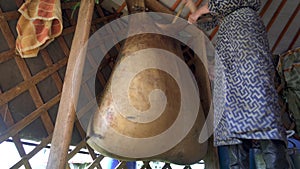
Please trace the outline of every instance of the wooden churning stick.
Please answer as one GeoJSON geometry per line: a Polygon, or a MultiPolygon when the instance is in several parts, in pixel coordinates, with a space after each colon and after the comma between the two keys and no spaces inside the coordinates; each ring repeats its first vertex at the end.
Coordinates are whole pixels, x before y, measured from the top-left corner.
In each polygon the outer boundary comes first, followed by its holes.
{"type": "Polygon", "coordinates": [[[175,17],[172,22],[172,24],[175,23],[182,12],[185,6],[187,5],[192,13],[194,13],[196,11],[196,7],[194,3],[182,3],[175,17]]]}
{"type": "MultiPolygon", "coordinates": [[[[182,3],[180,6],[178,11],[174,19],[173,19],[171,24],[162,24],[156,23],[156,25],[162,29],[167,30],[172,30],[175,28],[173,27],[175,26],[171,25],[175,23],[182,12],[185,6],[187,5],[192,13],[196,11],[196,7],[194,3],[182,3]]],[[[182,29],[182,27],[175,27],[178,29],[182,29]]],[[[184,27],[188,25],[188,24],[186,25],[181,25],[184,27]]]]}

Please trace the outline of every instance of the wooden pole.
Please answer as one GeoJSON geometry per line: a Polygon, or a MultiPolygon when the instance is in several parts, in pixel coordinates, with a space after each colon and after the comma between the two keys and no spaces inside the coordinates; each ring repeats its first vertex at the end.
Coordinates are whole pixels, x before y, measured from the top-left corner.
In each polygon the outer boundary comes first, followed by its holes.
{"type": "Polygon", "coordinates": [[[72,133],[76,114],[75,113],[75,107],[77,103],[78,93],[73,92],[79,92],[79,90],[72,90],[71,86],[73,85],[79,88],[80,82],[73,79],[73,73],[78,70],[83,70],[84,57],[78,57],[78,54],[82,48],[89,37],[92,16],[94,9],[94,0],[82,0],[80,6],[78,20],[73,40],[67,67],[63,88],[62,95],[58,111],[58,115],[57,117],[51,145],[50,153],[47,165],[47,169],[65,169],[67,162],[67,157],[69,145],[71,141],[72,133]],[[78,62],[83,64],[78,64],[75,68],[75,63],[79,63],[78,62]],[[74,97],[69,98],[73,95],[74,97]]]}
{"type": "Polygon", "coordinates": [[[161,2],[154,0],[145,0],[145,6],[150,9],[154,11],[155,12],[160,12],[169,14],[173,15],[175,13],[167,7],[162,4],[161,2]]]}

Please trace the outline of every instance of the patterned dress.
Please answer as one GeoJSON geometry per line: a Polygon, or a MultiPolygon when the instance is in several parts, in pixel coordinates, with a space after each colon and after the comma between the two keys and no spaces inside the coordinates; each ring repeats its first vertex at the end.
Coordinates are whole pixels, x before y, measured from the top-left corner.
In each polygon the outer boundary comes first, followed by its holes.
{"type": "MultiPolygon", "coordinates": [[[[225,145],[237,144],[241,143],[241,139],[277,139],[286,141],[285,131],[280,119],[280,108],[277,101],[278,97],[274,85],[273,77],[275,71],[271,57],[265,28],[263,23],[257,13],[260,7],[260,0],[210,0],[209,5],[209,10],[214,17],[222,18],[218,34],[216,45],[215,68],[214,93],[214,105],[215,119],[214,117],[215,130],[214,137],[216,146],[225,145]]],[[[211,23],[205,25],[211,28],[216,25],[211,23]]],[[[203,25],[198,26],[203,27],[203,25]]]]}

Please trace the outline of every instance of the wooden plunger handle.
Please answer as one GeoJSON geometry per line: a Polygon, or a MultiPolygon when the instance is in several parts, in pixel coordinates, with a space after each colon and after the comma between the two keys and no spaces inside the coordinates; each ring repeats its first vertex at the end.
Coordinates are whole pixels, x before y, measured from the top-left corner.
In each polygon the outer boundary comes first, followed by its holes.
{"type": "Polygon", "coordinates": [[[197,9],[195,4],[193,3],[182,3],[174,19],[173,18],[172,24],[176,22],[179,16],[182,12],[185,6],[187,5],[191,12],[194,13],[196,10],[197,9]]]}
{"type": "Polygon", "coordinates": [[[172,22],[172,24],[175,23],[182,12],[184,8],[186,3],[182,3],[179,9],[179,10],[176,15],[172,22]]]}

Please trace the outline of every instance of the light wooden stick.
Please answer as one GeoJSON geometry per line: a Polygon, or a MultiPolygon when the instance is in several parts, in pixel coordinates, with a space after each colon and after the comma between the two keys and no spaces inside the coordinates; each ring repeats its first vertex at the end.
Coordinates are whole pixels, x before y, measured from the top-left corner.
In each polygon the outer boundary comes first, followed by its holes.
{"type": "Polygon", "coordinates": [[[179,10],[176,15],[172,22],[172,24],[175,23],[182,12],[186,4],[187,3],[182,3],[179,9],[179,10]]]}
{"type": "Polygon", "coordinates": [[[191,13],[194,13],[195,12],[197,8],[195,4],[193,3],[182,3],[178,11],[178,12],[172,22],[172,24],[175,23],[182,12],[185,6],[186,6],[190,9],[191,13]]]}
{"type": "Polygon", "coordinates": [[[81,2],[79,12],[78,19],[70,53],[68,60],[67,68],[64,82],[63,87],[62,95],[60,101],[59,107],[52,139],[50,152],[47,164],[47,169],[65,169],[68,161],[67,156],[70,142],[71,142],[73,128],[76,115],[75,110],[76,108],[80,85],[80,80],[76,80],[73,76],[75,72],[82,72],[85,59],[84,56],[78,57],[78,53],[80,53],[82,46],[84,46],[87,41],[89,37],[91,22],[95,3],[94,0],[86,0],[81,2]],[[74,63],[81,63],[77,64],[74,63]],[[74,86],[74,88],[71,87],[74,86]]]}

